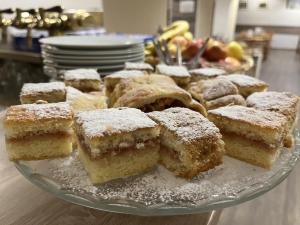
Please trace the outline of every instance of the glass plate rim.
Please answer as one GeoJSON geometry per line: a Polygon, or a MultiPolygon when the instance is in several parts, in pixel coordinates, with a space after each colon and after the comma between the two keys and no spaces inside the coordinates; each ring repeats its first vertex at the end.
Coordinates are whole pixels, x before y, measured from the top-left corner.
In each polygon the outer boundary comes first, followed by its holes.
{"type": "Polygon", "coordinates": [[[166,206],[158,208],[139,204],[135,202],[135,206],[129,206],[128,203],[124,204],[116,202],[112,204],[108,204],[105,200],[94,202],[89,201],[80,196],[76,196],[71,191],[59,190],[60,189],[55,190],[42,179],[39,180],[35,175],[38,175],[30,170],[32,169],[19,162],[15,162],[15,165],[18,171],[29,181],[41,189],[54,195],[59,198],[71,203],[103,211],[135,215],[144,216],[162,216],[173,215],[196,214],[229,207],[240,204],[258,197],[271,190],[285,180],[293,169],[300,157],[300,134],[298,129],[295,129],[294,133],[295,143],[290,157],[285,167],[278,170],[274,175],[263,181],[253,184],[259,187],[247,193],[247,192],[238,197],[227,197],[211,200],[206,204],[193,207],[189,206],[166,206]]]}

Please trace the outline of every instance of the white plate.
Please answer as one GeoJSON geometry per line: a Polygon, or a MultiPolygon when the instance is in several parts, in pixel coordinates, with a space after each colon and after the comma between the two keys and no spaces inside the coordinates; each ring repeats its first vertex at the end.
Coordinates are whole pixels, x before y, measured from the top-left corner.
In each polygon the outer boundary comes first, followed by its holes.
{"type": "Polygon", "coordinates": [[[124,64],[108,65],[75,65],[66,65],[56,64],[45,62],[44,61],[44,65],[50,67],[52,67],[56,69],[68,69],[85,68],[92,68],[99,69],[101,72],[102,68],[104,70],[122,70],[124,68],[124,64]]]}
{"type": "Polygon", "coordinates": [[[115,60],[128,59],[138,57],[144,57],[144,52],[125,55],[117,55],[113,56],[109,55],[103,55],[99,56],[95,55],[96,56],[86,55],[57,55],[45,52],[46,51],[42,51],[42,56],[45,58],[47,58],[55,60],[60,60],[58,59],[65,60],[87,60],[115,60]]]}
{"type": "Polygon", "coordinates": [[[118,49],[114,50],[102,50],[92,49],[88,50],[68,49],[61,49],[53,47],[47,46],[42,46],[42,50],[47,53],[51,54],[60,55],[78,55],[82,56],[83,55],[100,56],[104,56],[109,55],[109,56],[122,55],[134,54],[139,53],[143,53],[144,51],[144,46],[139,46],[127,49],[121,49],[123,50],[118,49]]]}
{"type": "Polygon", "coordinates": [[[123,64],[126,62],[142,62],[144,61],[144,57],[143,56],[140,56],[136,57],[121,59],[116,59],[114,60],[110,59],[104,60],[106,59],[98,60],[90,60],[72,59],[53,59],[46,57],[44,58],[44,62],[55,63],[59,64],[72,65],[99,65],[106,64],[104,65],[110,64],[108,65],[115,64],[123,64]]]}
{"type": "Polygon", "coordinates": [[[108,49],[112,48],[117,49],[122,48],[126,48],[144,43],[142,42],[144,41],[122,36],[108,35],[104,35],[100,36],[69,36],[51,37],[39,39],[40,43],[54,46],[58,46],[62,48],[68,48],[89,49],[91,48],[96,49],[94,48],[101,49],[108,49]]]}

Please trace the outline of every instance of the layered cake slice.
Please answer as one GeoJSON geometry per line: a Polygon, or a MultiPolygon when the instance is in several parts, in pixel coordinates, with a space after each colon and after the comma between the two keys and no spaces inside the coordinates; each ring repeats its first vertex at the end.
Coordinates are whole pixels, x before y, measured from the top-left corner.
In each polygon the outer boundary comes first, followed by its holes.
{"type": "Polygon", "coordinates": [[[250,76],[241,74],[229,74],[231,75],[226,75],[221,77],[230,81],[236,85],[239,90],[239,93],[245,97],[246,97],[255,92],[259,92],[266,91],[268,88],[268,84],[263,81],[260,80],[250,76]]]}
{"type": "Polygon", "coordinates": [[[77,113],[75,116],[75,130],[79,146],[79,157],[88,173],[93,184],[97,184],[119,178],[140,174],[150,169],[155,166],[158,160],[159,140],[159,126],[140,110],[132,108],[113,108],[77,113]]]}
{"type": "Polygon", "coordinates": [[[176,83],[178,85],[182,87],[186,86],[190,81],[191,76],[185,66],[172,66],[161,64],[156,66],[156,72],[159,74],[171,77],[176,83]]]}
{"type": "Polygon", "coordinates": [[[221,131],[225,144],[226,152],[228,155],[253,164],[266,168],[270,168],[277,158],[280,152],[280,148],[282,145],[283,140],[288,131],[288,121],[284,116],[276,112],[264,111],[242,106],[227,106],[212,110],[209,110],[208,119],[214,123],[221,131]]]}
{"type": "Polygon", "coordinates": [[[149,74],[155,71],[154,70],[154,69],[150,64],[141,62],[140,63],[126,62],[125,63],[125,70],[139,70],[145,72],[149,74]]]}
{"type": "Polygon", "coordinates": [[[37,160],[68,156],[72,150],[72,129],[71,129],[73,117],[73,113],[70,107],[67,103],[50,103],[48,104],[28,104],[12,106],[8,108],[4,121],[4,125],[6,142],[6,148],[8,153],[9,159],[14,161],[19,160],[37,160]]]}
{"type": "Polygon", "coordinates": [[[72,70],[69,70],[64,73],[64,81],[67,86],[71,86],[84,92],[99,91],[100,91],[101,87],[101,81],[100,76],[96,70],[94,69],[76,69],[72,70]]]}
{"type": "Polygon", "coordinates": [[[49,103],[62,102],[66,100],[66,91],[65,84],[62,82],[52,82],[48,83],[25,83],[22,88],[21,91],[20,96],[20,100],[22,104],[29,104],[37,102],[38,100],[42,100],[47,102],[49,103]]]}
{"type": "Polygon", "coordinates": [[[191,81],[194,82],[199,80],[215,78],[218,76],[226,74],[226,71],[222,70],[223,69],[213,68],[200,68],[198,69],[194,69],[189,71],[189,72],[191,75],[191,81]]]}
{"type": "Polygon", "coordinates": [[[291,93],[287,92],[280,92],[271,91],[267,92],[260,92],[254,93],[247,98],[247,106],[262,110],[266,110],[276,112],[283,114],[287,118],[288,122],[289,130],[290,131],[284,141],[285,147],[292,147],[294,142],[292,133],[295,127],[296,127],[298,110],[299,106],[299,97],[291,93]]]}
{"type": "Polygon", "coordinates": [[[161,144],[160,153],[160,162],[167,168],[175,173],[175,175],[187,178],[191,178],[195,176],[200,172],[208,170],[222,163],[222,159],[224,152],[224,143],[221,138],[222,137],[217,127],[211,122],[199,113],[186,108],[181,108],[177,107],[175,108],[170,108],[163,111],[157,111],[148,113],[148,116],[159,124],[161,128],[160,140],[161,144]]]}

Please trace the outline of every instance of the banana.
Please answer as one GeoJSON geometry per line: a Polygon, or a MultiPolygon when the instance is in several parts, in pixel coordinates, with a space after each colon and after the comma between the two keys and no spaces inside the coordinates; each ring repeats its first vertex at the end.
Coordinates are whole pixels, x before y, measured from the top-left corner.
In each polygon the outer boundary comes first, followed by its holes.
{"type": "Polygon", "coordinates": [[[165,40],[167,41],[174,37],[178,35],[181,35],[189,31],[189,27],[190,27],[188,22],[187,21],[179,20],[174,22],[169,26],[165,28],[163,34],[160,35],[159,39],[160,41],[165,40]]]}

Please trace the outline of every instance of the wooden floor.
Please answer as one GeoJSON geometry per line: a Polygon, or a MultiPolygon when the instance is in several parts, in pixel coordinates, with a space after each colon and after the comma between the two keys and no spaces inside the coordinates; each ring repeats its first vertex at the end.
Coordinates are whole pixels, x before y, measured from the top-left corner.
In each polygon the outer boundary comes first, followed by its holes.
{"type": "MultiPolygon", "coordinates": [[[[255,224],[264,225],[300,225],[300,163],[298,163],[296,167],[286,180],[274,189],[263,196],[251,201],[228,209],[224,209],[220,219],[219,225],[251,225],[255,224]]],[[[270,56],[264,64],[262,68],[261,79],[266,81],[271,85],[270,90],[286,91],[290,91],[300,95],[300,57],[295,52],[289,51],[272,50],[270,56]]]]}
{"type": "MultiPolygon", "coordinates": [[[[203,224],[203,216],[198,215],[166,218],[157,218],[141,217],[102,212],[71,204],[57,198],[39,189],[31,184],[26,180],[17,172],[12,163],[8,162],[6,154],[1,148],[0,150],[0,225],[79,225],[83,224],[90,225],[102,224],[109,225],[146,224],[199,225],[203,224]]],[[[295,169],[285,181],[273,190],[257,199],[234,207],[223,210],[220,220],[219,225],[296,225],[300,224],[300,162],[295,169]]],[[[294,92],[300,95],[300,60],[298,56],[292,52],[286,51],[272,51],[268,60],[264,65],[261,78],[271,84],[271,89],[281,91],[286,90],[294,92]]],[[[215,224],[213,220],[211,224],[215,224]]]]}

